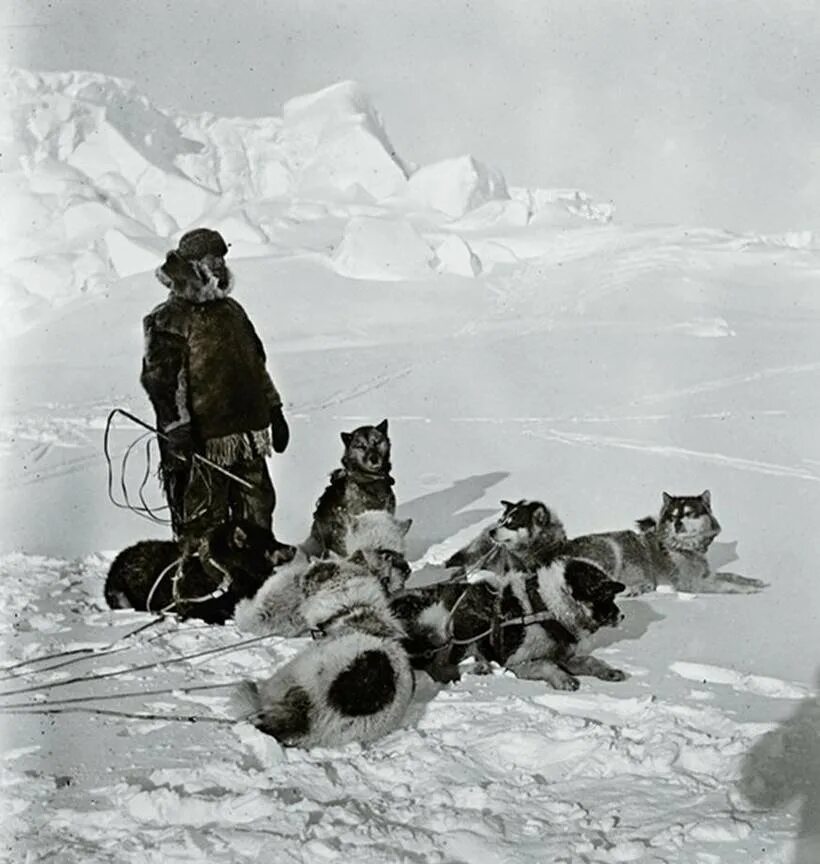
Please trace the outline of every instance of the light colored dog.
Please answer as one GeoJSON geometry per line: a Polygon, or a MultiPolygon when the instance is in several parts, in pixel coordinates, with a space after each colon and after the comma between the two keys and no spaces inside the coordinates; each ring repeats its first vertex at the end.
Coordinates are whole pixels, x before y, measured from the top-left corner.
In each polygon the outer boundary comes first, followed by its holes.
{"type": "Polygon", "coordinates": [[[362,565],[343,560],[314,562],[302,576],[301,587],[304,597],[299,612],[317,640],[263,683],[243,682],[238,695],[241,717],[286,746],[339,746],[353,741],[366,742],[380,738],[401,726],[415,688],[411,664],[402,643],[404,628],[390,610],[388,597],[379,579],[362,565]]]}

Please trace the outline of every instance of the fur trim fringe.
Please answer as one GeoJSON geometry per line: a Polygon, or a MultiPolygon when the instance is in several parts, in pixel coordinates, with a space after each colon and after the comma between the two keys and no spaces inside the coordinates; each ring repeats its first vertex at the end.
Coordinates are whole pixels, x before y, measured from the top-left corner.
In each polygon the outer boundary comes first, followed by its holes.
{"type": "Polygon", "coordinates": [[[267,429],[229,435],[205,441],[205,456],[211,461],[221,466],[226,467],[241,461],[249,461],[261,456],[267,457],[272,455],[272,449],[270,431],[267,429]]]}

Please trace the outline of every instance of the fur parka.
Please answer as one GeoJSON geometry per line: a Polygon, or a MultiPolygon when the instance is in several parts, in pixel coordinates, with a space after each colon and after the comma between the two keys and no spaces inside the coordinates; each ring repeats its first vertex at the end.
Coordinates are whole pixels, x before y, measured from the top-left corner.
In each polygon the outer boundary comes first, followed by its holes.
{"type": "Polygon", "coordinates": [[[237,461],[270,454],[270,425],[273,410],[281,405],[281,398],[266,369],[266,356],[260,339],[241,305],[228,296],[232,287],[231,275],[224,286],[200,263],[172,270],[167,263],[156,271],[157,279],[170,290],[170,297],[154,309],[143,320],[145,342],[141,381],[154,407],[160,430],[167,433],[178,427],[188,425],[197,448],[213,461],[227,465],[237,461]]]}

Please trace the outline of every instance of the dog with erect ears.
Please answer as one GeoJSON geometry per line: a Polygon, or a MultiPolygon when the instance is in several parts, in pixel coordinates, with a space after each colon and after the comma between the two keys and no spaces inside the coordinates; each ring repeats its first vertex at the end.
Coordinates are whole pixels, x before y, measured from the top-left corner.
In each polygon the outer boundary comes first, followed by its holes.
{"type": "Polygon", "coordinates": [[[562,522],[552,510],[541,501],[522,499],[515,502],[501,500],[503,510],[496,522],[486,528],[471,542],[448,558],[444,566],[448,568],[458,568],[455,578],[480,570],[485,570],[501,575],[511,571],[534,572],[537,567],[548,564],[552,561],[566,539],[566,534],[562,522]]]}
{"type": "Polygon", "coordinates": [[[391,443],[388,432],[388,422],[386,418],[376,426],[367,425],[340,434],[344,447],[341,467],[331,472],[330,481],[317,502],[309,535],[302,545],[304,552],[313,557],[325,557],[330,551],[345,557],[345,538],[352,518],[366,511],[381,510],[393,515],[396,508],[395,496],[392,488],[395,482],[391,474],[391,443]]]}
{"type": "Polygon", "coordinates": [[[343,560],[314,560],[302,577],[300,586],[304,597],[299,611],[315,640],[264,682],[243,681],[234,699],[239,719],[249,722],[284,746],[315,747],[336,747],[352,742],[372,742],[401,727],[414,692],[414,673],[403,645],[404,629],[391,610],[387,594],[378,577],[361,564],[343,560]]]}
{"type": "Polygon", "coordinates": [[[728,573],[713,573],[707,558],[707,551],[722,529],[712,510],[711,493],[707,490],[696,496],[673,496],[663,491],[661,508],[658,516],[641,519],[636,524],[636,529],[579,536],[568,541],[565,547],[567,554],[592,562],[626,585],[627,595],[635,595],[653,591],[660,585],[668,584],[680,591],[692,593],[754,593],[765,587],[765,583],[759,580],[728,573]]]}

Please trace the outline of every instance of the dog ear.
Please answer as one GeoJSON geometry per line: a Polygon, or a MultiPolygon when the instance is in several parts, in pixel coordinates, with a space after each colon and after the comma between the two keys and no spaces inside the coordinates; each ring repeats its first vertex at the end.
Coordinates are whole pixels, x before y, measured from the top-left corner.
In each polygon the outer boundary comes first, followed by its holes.
{"type": "Polygon", "coordinates": [[[349,445],[353,438],[353,434],[349,432],[341,432],[340,435],[342,441],[346,448],[349,445]]]}
{"type": "Polygon", "coordinates": [[[707,508],[711,508],[711,497],[710,490],[706,489],[700,496],[701,499],[705,504],[707,508]]]}
{"type": "Polygon", "coordinates": [[[409,518],[405,520],[398,520],[398,526],[399,530],[402,536],[406,536],[411,528],[413,522],[413,518],[409,518]]]}
{"type": "Polygon", "coordinates": [[[387,436],[388,432],[388,421],[389,420],[385,419],[379,423],[375,428],[383,435],[387,436]]]}
{"type": "Polygon", "coordinates": [[[540,525],[548,525],[550,521],[550,515],[548,509],[544,506],[539,506],[535,508],[533,516],[535,522],[540,525]]]}
{"type": "Polygon", "coordinates": [[[245,531],[240,525],[235,525],[232,537],[234,547],[242,550],[247,545],[248,537],[245,531]]]}
{"type": "Polygon", "coordinates": [[[613,595],[620,593],[626,590],[625,584],[611,579],[607,587],[608,591],[613,595]]]}
{"type": "Polygon", "coordinates": [[[515,505],[514,503],[507,500],[502,499],[500,503],[504,509],[505,514],[510,511],[515,505]]]}
{"type": "Polygon", "coordinates": [[[669,505],[671,501],[673,496],[669,495],[670,494],[663,490],[662,495],[663,505],[664,507],[669,505]]]}

